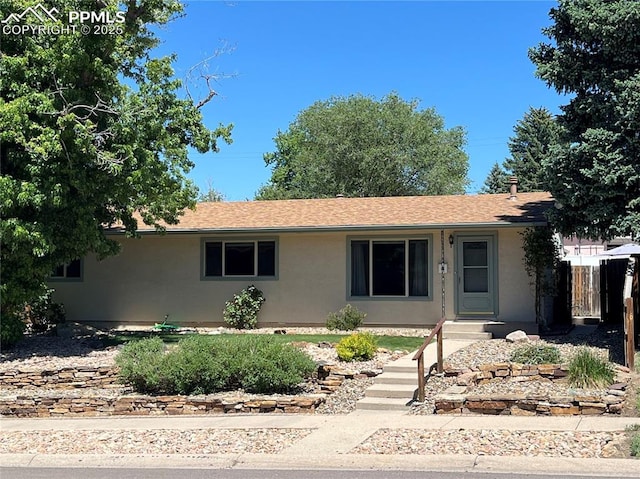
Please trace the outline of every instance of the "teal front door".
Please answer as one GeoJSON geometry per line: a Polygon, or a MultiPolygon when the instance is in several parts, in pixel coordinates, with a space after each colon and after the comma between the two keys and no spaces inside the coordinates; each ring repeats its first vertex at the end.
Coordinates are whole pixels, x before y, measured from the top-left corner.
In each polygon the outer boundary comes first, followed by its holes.
{"type": "Polygon", "coordinates": [[[457,238],[456,251],[457,313],[462,316],[490,316],[496,314],[496,267],[495,236],[461,236],[457,238]]]}

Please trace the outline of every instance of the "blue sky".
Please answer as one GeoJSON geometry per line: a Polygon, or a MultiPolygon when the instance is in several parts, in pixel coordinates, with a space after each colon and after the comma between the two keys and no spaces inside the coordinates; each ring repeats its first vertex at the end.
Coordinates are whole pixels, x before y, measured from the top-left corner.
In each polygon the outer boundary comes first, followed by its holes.
{"type": "Polygon", "coordinates": [[[221,153],[191,156],[197,165],[189,176],[203,189],[209,181],[231,201],[250,199],[271,174],[261,156],[274,149],[273,138],[279,129],[285,131],[299,112],[319,100],[359,93],[380,98],[394,90],[405,100],[420,99],[420,109],[433,107],[444,117],[447,128],[461,125],[467,131],[470,186],[467,193],[475,193],[482,185],[492,165],[508,156],[507,142],[516,123],[530,107],[545,107],[555,113],[567,101],[534,76],[534,66],[526,56],[529,48],[548,40],[540,31],[551,23],[547,13],[556,3],[548,1],[456,1],[371,2],[259,1],[195,1],[187,4],[186,16],[157,31],[162,43],[158,53],[177,53],[176,75],[183,78],[191,66],[209,57],[226,44],[234,48],[232,52],[210,59],[209,72],[237,75],[215,84],[219,96],[203,108],[205,123],[212,129],[220,123],[234,123],[233,145],[221,145],[221,153]]]}

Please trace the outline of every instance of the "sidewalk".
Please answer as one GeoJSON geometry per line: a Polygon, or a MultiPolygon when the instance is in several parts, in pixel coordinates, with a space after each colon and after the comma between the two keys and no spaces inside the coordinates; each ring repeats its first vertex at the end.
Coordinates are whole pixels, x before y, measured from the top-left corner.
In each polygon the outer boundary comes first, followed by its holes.
{"type": "Polygon", "coordinates": [[[419,443],[421,433],[476,430],[497,431],[527,431],[612,432],[622,431],[630,424],[640,424],[640,418],[601,416],[574,416],[560,417],[409,415],[405,412],[357,411],[347,415],[321,415],[281,414],[198,416],[116,417],[53,419],[26,419],[0,418],[1,432],[24,431],[138,430],[257,429],[305,429],[311,432],[283,450],[272,454],[242,452],[231,454],[133,454],[129,455],[117,454],[54,455],[38,454],[0,454],[0,465],[7,467],[172,467],[252,469],[360,469],[471,472],[499,472],[597,475],[615,477],[640,477],[640,460],[628,459],[593,459],[537,456],[494,456],[478,454],[450,455],[388,453],[394,451],[378,451],[374,453],[355,453],[354,449],[379,430],[415,430],[415,441],[419,443]]]}
{"type": "Polygon", "coordinates": [[[415,429],[418,442],[420,430],[468,430],[472,429],[534,431],[620,431],[630,424],[640,424],[640,418],[592,417],[430,416],[413,416],[396,412],[384,413],[369,411],[359,411],[343,416],[285,415],[240,415],[181,417],[134,417],[71,419],[0,419],[1,431],[91,430],[183,429],[289,428],[313,429],[313,432],[282,452],[274,454],[254,454],[250,453],[203,455],[68,455],[0,454],[0,463],[6,467],[191,467],[250,469],[364,469],[550,473],[601,475],[616,477],[640,477],[640,460],[612,459],[592,459],[532,456],[437,455],[387,454],[353,454],[352,450],[379,429],[415,429]]]}

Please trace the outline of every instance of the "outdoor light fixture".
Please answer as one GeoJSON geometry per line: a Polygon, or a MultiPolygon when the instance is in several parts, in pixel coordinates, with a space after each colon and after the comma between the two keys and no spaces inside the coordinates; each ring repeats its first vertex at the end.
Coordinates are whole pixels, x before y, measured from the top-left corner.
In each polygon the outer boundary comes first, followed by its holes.
{"type": "Polygon", "coordinates": [[[450,246],[452,247],[454,243],[454,236],[450,234],[448,238],[450,246]]]}

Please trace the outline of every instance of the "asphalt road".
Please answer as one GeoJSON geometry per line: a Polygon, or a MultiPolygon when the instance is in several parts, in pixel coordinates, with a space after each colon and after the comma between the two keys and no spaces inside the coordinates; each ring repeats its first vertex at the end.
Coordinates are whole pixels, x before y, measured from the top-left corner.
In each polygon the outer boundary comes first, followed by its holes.
{"type": "Polygon", "coordinates": [[[22,467],[18,468],[0,468],[0,479],[151,479],[167,479],[172,478],[193,479],[309,479],[473,479],[601,479],[606,476],[546,475],[534,475],[491,473],[437,472],[415,471],[391,471],[387,470],[377,471],[345,470],[275,470],[253,469],[184,469],[116,468],[35,468],[22,467]]]}

